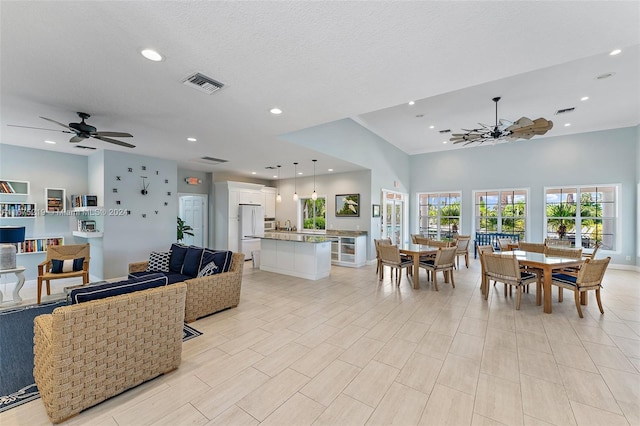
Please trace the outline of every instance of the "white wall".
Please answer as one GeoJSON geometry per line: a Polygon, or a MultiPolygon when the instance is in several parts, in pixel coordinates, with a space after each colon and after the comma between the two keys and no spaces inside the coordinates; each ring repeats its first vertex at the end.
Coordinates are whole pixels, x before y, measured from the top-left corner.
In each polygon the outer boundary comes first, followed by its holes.
{"type": "Polygon", "coordinates": [[[532,241],[543,241],[544,186],[606,184],[622,184],[619,204],[621,223],[621,245],[618,253],[610,253],[613,263],[633,265],[635,260],[627,261],[626,256],[636,257],[637,195],[637,148],[638,144],[637,127],[558,137],[553,137],[475,147],[469,147],[438,153],[411,156],[411,231],[416,232],[418,228],[415,198],[417,192],[462,190],[462,234],[473,232],[473,190],[516,188],[529,188],[529,203],[528,239],[532,241]]]}

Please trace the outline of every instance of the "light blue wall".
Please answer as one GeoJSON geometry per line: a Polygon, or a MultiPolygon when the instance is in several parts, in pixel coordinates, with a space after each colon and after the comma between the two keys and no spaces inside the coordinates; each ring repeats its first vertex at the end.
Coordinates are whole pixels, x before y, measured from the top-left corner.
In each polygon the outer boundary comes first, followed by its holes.
{"type": "Polygon", "coordinates": [[[638,150],[638,127],[631,127],[569,136],[545,138],[452,150],[438,153],[411,156],[411,190],[413,206],[410,219],[412,232],[417,231],[416,192],[462,190],[462,233],[472,233],[473,229],[473,190],[525,188],[530,190],[528,231],[527,240],[542,241],[543,235],[544,190],[545,186],[605,184],[621,184],[619,215],[621,219],[621,244],[619,253],[610,253],[613,263],[631,265],[635,264],[636,253],[638,150]],[[631,261],[626,260],[626,256],[631,256],[631,261]]]}
{"type": "MultiPolygon", "coordinates": [[[[27,148],[12,145],[0,144],[0,178],[24,181],[30,181],[30,194],[26,196],[12,196],[0,195],[0,200],[7,201],[36,203],[39,211],[45,209],[45,188],[66,188],[67,207],[69,208],[69,198],[71,194],[88,194],[87,168],[87,156],[59,153],[50,151],[27,148]]],[[[17,226],[26,226],[26,238],[63,237],[66,244],[79,244],[87,242],[73,236],[72,232],[76,225],[76,217],[69,215],[48,215],[38,214],[35,218],[19,219],[0,219],[0,225],[17,226]]],[[[45,259],[45,253],[19,254],[16,263],[26,267],[25,275],[28,280],[37,279],[37,265],[45,259]]],[[[91,274],[95,275],[92,268],[91,274]]]]}

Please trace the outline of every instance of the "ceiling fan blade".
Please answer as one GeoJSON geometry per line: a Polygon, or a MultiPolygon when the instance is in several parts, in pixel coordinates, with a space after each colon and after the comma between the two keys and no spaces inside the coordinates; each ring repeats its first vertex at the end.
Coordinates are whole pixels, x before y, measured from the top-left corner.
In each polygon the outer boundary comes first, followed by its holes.
{"type": "Polygon", "coordinates": [[[121,141],[102,136],[91,136],[99,140],[110,143],[130,148],[135,148],[135,145],[134,145],[121,141]]]}
{"type": "Polygon", "coordinates": [[[91,136],[97,136],[116,137],[134,137],[131,134],[123,132],[99,131],[101,132],[96,132],[91,136]]]}
{"type": "Polygon", "coordinates": [[[80,142],[86,139],[87,138],[77,135],[75,136],[73,136],[69,141],[69,142],[74,143],[80,142]]]}
{"type": "Polygon", "coordinates": [[[64,124],[56,121],[55,120],[40,116],[40,118],[42,118],[43,119],[59,125],[68,129],[74,132],[75,132],[75,130],[67,125],[64,124]]]}
{"type": "Polygon", "coordinates": [[[53,131],[67,133],[72,133],[72,132],[65,130],[51,129],[43,128],[28,126],[16,125],[8,124],[7,126],[11,127],[26,128],[32,129],[43,130],[53,131]]]}

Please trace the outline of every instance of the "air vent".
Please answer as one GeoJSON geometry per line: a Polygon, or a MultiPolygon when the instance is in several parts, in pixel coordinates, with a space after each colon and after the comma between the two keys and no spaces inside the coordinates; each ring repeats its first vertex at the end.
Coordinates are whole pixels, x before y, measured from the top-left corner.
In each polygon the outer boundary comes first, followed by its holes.
{"type": "Polygon", "coordinates": [[[450,129],[444,129],[446,130],[441,130],[438,132],[442,134],[449,133],[452,131],[450,129]]]}
{"type": "Polygon", "coordinates": [[[92,150],[96,150],[96,148],[94,147],[85,146],[81,145],[74,145],[75,148],[84,149],[92,150]]]}
{"type": "Polygon", "coordinates": [[[208,156],[198,158],[190,160],[192,161],[205,164],[214,165],[215,165],[228,162],[228,160],[221,159],[208,156]]]}
{"type": "Polygon", "coordinates": [[[200,73],[195,73],[183,79],[183,84],[194,88],[207,94],[211,94],[225,86],[224,84],[206,76],[200,73]]]}
{"type": "Polygon", "coordinates": [[[566,114],[564,113],[569,113],[575,110],[575,107],[570,107],[572,108],[568,108],[557,110],[555,114],[555,115],[566,114]]]}

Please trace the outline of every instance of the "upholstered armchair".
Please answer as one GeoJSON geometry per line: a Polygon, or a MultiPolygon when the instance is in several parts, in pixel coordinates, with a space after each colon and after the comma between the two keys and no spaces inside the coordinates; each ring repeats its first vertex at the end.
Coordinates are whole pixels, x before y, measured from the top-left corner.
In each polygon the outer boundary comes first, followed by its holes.
{"type": "Polygon", "coordinates": [[[46,260],[38,265],[37,290],[37,304],[41,303],[42,282],[46,282],[47,295],[51,295],[50,284],[50,280],[78,277],[82,277],[82,285],[89,283],[90,244],[80,244],[78,245],[62,245],[56,246],[52,245],[48,246],[46,260]]]}

